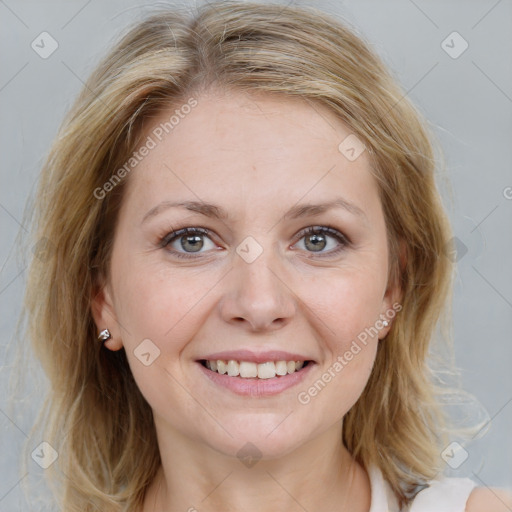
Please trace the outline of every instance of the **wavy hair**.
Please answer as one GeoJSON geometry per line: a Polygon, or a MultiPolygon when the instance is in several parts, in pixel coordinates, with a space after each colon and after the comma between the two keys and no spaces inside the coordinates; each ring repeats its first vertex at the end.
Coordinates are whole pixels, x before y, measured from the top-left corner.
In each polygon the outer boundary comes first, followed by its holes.
{"type": "Polygon", "coordinates": [[[141,394],[130,371],[124,350],[113,352],[100,348],[90,305],[102,279],[107,279],[116,220],[128,176],[99,201],[96,193],[127,160],[140,142],[143,121],[212,87],[297,97],[329,108],[366,145],[384,209],[390,252],[389,276],[402,286],[402,309],[378,350],[373,370],[361,397],[344,418],[342,440],[354,458],[364,466],[377,465],[402,503],[408,503],[417,488],[440,473],[444,418],[438,399],[438,390],[429,365],[429,350],[451,294],[452,262],[445,254],[451,232],[436,184],[435,145],[427,124],[375,52],[355,31],[328,13],[309,7],[285,7],[273,4],[226,1],[202,5],[194,15],[180,8],[162,8],[129,28],[94,71],[66,117],[41,172],[33,212],[33,241],[45,241],[47,257],[31,259],[24,310],[27,321],[27,338],[51,385],[36,424],[44,426],[44,438],[60,453],[56,462],[46,471],[60,506],[68,512],[139,510],[147,490],[161,463],[151,409],[141,394]]]}

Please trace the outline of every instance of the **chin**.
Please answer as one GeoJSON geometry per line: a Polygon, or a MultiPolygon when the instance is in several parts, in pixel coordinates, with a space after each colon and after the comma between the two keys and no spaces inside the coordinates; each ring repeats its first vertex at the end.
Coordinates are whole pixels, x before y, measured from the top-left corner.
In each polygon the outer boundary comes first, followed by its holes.
{"type": "Polygon", "coordinates": [[[226,429],[234,437],[231,437],[223,431],[222,437],[216,444],[210,435],[206,441],[214,450],[229,456],[242,459],[245,457],[271,460],[286,456],[304,444],[308,439],[304,425],[301,426],[300,432],[296,432],[284,427],[283,415],[265,415],[268,419],[251,423],[245,422],[235,425],[224,425],[226,429]]]}

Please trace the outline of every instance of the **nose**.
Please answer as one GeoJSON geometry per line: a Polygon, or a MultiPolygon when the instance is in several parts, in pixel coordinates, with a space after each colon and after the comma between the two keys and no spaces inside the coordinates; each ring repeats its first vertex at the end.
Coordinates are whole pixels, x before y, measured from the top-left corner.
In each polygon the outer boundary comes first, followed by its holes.
{"type": "Polygon", "coordinates": [[[296,299],[288,283],[283,271],[270,256],[266,256],[272,251],[264,251],[255,261],[248,263],[236,255],[232,270],[226,277],[225,292],[220,302],[220,310],[223,320],[234,325],[240,325],[254,332],[272,332],[285,326],[290,322],[296,311],[296,299]]]}

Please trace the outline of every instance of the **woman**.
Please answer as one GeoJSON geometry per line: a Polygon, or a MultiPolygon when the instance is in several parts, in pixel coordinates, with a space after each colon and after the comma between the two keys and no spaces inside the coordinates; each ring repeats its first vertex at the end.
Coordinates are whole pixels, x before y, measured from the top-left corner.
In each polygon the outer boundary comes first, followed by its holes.
{"type": "Polygon", "coordinates": [[[203,6],[192,20],[177,10],[164,10],[136,25],[95,70],[66,119],[42,173],[36,208],[35,237],[47,240],[52,250],[47,258],[32,261],[27,294],[27,309],[33,346],[52,384],[45,438],[59,456],[46,472],[55,485],[58,503],[65,511],[286,510],[373,512],[388,510],[509,511],[510,497],[488,489],[477,489],[470,479],[443,479],[441,451],[449,444],[426,359],[432,337],[450,290],[452,267],[444,252],[451,233],[435,184],[433,150],[423,121],[378,59],[359,38],[329,16],[314,10],[249,3],[224,2],[203,6]]]}

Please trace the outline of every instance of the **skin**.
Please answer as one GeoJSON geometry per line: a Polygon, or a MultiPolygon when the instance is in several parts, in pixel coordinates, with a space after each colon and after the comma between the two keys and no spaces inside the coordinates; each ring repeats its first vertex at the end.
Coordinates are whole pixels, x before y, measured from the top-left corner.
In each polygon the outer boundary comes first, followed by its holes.
{"type": "Polygon", "coordinates": [[[474,490],[470,496],[466,506],[466,512],[483,512],[487,511],[498,512],[510,512],[512,509],[512,495],[510,492],[500,489],[494,489],[481,487],[474,490]]]}
{"type": "MultiPolygon", "coordinates": [[[[93,313],[98,329],[108,327],[113,337],[105,345],[111,350],[125,349],[135,380],[152,409],[163,464],[146,497],[142,511],[158,510],[245,511],[277,510],[293,512],[307,510],[367,512],[370,507],[369,477],[341,444],[342,419],[363,392],[374,362],[377,347],[392,326],[384,327],[307,405],[299,402],[296,395],[306,390],[343,355],[360,332],[384,318],[401,293],[388,279],[388,243],[382,207],[366,150],[351,162],[338,149],[338,145],[352,132],[327,109],[301,100],[263,95],[210,91],[197,96],[198,104],[132,171],[119,216],[112,253],[112,273],[93,302],[93,313]],[[305,381],[273,397],[242,397],[209,382],[196,361],[213,352],[234,349],[294,351],[315,362],[305,381]],[[199,200],[220,205],[230,216],[221,221],[181,208],[168,208],[141,222],[147,212],[164,201],[199,200]],[[364,212],[360,216],[341,208],[293,220],[282,217],[296,203],[322,203],[341,196],[364,212]],[[179,236],[167,248],[158,243],[166,234],[184,227],[207,227],[214,235],[201,237],[204,244],[199,254],[181,246],[179,236]],[[351,240],[345,247],[328,233],[319,253],[311,249],[311,235],[298,236],[304,227],[330,225],[351,240]],[[264,250],[256,260],[248,264],[235,250],[246,237],[251,235],[264,250]],[[143,339],[149,339],[160,349],[160,356],[146,367],[133,353],[143,339]],[[248,441],[257,447],[262,457],[253,467],[246,467],[236,454],[248,441]],[[173,256],[172,249],[190,255],[190,260],[173,256]]],[[[173,108],[148,124],[145,136],[171,116],[173,108]]]]}

